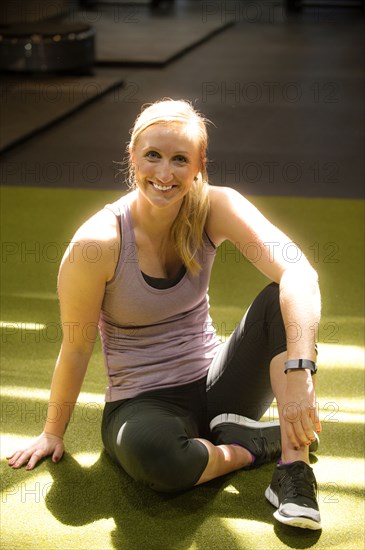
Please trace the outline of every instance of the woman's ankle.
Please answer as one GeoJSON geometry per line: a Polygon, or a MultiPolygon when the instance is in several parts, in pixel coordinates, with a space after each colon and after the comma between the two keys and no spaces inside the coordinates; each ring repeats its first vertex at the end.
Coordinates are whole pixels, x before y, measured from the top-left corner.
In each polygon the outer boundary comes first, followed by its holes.
{"type": "Polygon", "coordinates": [[[297,449],[293,449],[287,448],[282,450],[281,463],[286,464],[291,463],[297,461],[302,461],[309,465],[310,465],[309,452],[308,446],[304,446],[297,449]]]}

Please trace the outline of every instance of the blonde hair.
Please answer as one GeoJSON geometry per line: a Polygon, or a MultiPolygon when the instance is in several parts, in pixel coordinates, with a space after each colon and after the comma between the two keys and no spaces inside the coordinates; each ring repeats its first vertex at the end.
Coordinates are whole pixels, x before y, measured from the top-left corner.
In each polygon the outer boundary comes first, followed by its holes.
{"type": "Polygon", "coordinates": [[[181,123],[189,127],[189,130],[197,135],[200,148],[200,159],[201,169],[198,175],[194,180],[189,192],[185,195],[178,214],[171,228],[171,238],[182,261],[190,273],[196,275],[202,268],[196,258],[196,254],[203,244],[203,232],[209,210],[208,179],[206,167],[206,154],[208,139],[206,125],[208,121],[185,100],[173,100],[165,97],[164,99],[144,106],[131,131],[131,139],[128,146],[129,158],[128,163],[129,169],[128,186],[135,190],[136,184],[134,168],[131,158],[131,154],[141,133],[149,127],[155,124],[181,123]]]}

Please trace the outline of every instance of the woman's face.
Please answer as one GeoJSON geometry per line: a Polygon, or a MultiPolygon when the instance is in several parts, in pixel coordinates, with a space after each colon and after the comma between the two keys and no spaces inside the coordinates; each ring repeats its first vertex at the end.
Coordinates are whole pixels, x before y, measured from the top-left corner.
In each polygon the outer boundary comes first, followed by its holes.
{"type": "Polygon", "coordinates": [[[154,124],[143,131],[138,138],[131,153],[132,161],[134,165],[136,182],[139,189],[147,200],[154,206],[163,207],[180,202],[192,186],[194,179],[201,170],[200,151],[199,142],[195,132],[189,132],[189,126],[176,122],[169,124],[154,124]]]}

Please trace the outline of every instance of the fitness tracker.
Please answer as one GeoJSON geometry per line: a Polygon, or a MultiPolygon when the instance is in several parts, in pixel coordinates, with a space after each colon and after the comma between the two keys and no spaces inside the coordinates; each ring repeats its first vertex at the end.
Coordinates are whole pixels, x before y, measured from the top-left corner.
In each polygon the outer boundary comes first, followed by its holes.
{"type": "Polygon", "coordinates": [[[317,368],[315,363],[313,361],[305,359],[297,359],[295,360],[289,360],[285,362],[285,366],[284,371],[286,374],[288,370],[303,369],[308,369],[310,370],[312,375],[313,375],[317,372],[317,368]]]}

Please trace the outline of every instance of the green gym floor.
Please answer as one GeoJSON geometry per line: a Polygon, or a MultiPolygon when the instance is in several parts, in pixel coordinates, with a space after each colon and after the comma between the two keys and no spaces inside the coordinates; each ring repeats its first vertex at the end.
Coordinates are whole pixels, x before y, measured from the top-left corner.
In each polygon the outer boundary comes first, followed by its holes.
{"type": "MultiPolygon", "coordinates": [[[[1,353],[2,434],[1,439],[1,547],[5,549],[185,550],[358,549],[364,548],[364,229],[363,170],[360,158],[363,141],[360,37],[361,17],[335,14],[325,21],[309,12],[281,21],[260,20],[253,23],[242,17],[229,28],[162,68],[123,68],[124,85],[117,98],[113,91],[5,152],[2,164],[1,211],[2,262],[1,353]],[[321,531],[298,530],[277,523],[263,494],[271,478],[273,463],[251,472],[241,471],[178,495],[159,495],[135,483],[109,460],[101,448],[100,425],[106,380],[99,341],[95,348],[83,388],[65,439],[66,453],[57,466],[46,460],[31,472],[9,469],[4,455],[42,431],[50,382],[61,339],[56,287],[57,270],[63,253],[75,230],[86,218],[125,191],[125,185],[114,179],[115,161],[123,158],[129,128],[143,103],[165,96],[190,99],[213,122],[209,152],[212,183],[236,186],[298,245],[319,273],[324,310],[319,330],[317,400],[323,428],[319,453],[311,458],[319,487],[318,497],[323,527],[321,531]],[[275,99],[275,95],[249,103],[247,83],[255,83],[255,89],[267,94],[270,81],[272,92],[302,90],[302,101],[275,99]],[[228,93],[237,85],[239,93],[228,93]]],[[[218,251],[209,292],[213,322],[224,339],[241,319],[244,310],[268,280],[225,242],[218,251]]],[[[277,417],[274,404],[267,413],[269,418],[277,417]]],[[[115,77],[119,68],[109,68],[115,77]]]]}

